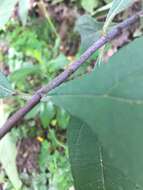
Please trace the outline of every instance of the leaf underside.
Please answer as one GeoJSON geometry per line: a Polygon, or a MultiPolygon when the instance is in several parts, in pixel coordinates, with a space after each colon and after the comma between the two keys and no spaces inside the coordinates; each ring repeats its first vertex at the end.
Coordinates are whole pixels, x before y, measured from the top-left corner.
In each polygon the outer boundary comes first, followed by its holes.
{"type": "Polygon", "coordinates": [[[4,97],[12,95],[13,92],[10,84],[5,76],[0,72],[0,98],[4,98],[4,97]]]}
{"type": "Polygon", "coordinates": [[[57,105],[61,106],[69,112],[73,117],[69,128],[68,137],[70,157],[72,170],[75,181],[76,190],[124,190],[128,190],[143,189],[143,153],[142,149],[143,143],[143,67],[143,55],[142,51],[143,47],[143,38],[141,38],[136,40],[122,49],[114,56],[110,60],[108,64],[105,64],[91,73],[78,79],[65,83],[50,93],[51,98],[57,105]]]}

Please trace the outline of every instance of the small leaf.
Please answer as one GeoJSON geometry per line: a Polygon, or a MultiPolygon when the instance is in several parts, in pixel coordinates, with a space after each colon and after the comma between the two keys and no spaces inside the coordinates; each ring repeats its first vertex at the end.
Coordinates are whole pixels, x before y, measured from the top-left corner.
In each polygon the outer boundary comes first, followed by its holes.
{"type": "Polygon", "coordinates": [[[12,89],[10,84],[5,76],[0,72],[0,98],[4,98],[4,97],[12,95],[14,91],[12,89]]]}
{"type": "Polygon", "coordinates": [[[81,48],[84,50],[91,46],[98,38],[99,38],[100,34],[101,29],[102,31],[103,23],[98,22],[90,16],[89,15],[86,15],[79,17],[77,21],[76,20],[75,31],[79,32],[79,33],[81,37],[81,48]]]}
{"type": "Polygon", "coordinates": [[[41,103],[40,108],[40,119],[44,128],[47,128],[48,126],[55,114],[55,111],[53,103],[49,101],[48,103],[41,103]]]}
{"type": "Polygon", "coordinates": [[[107,29],[116,15],[130,6],[134,1],[135,0],[113,0],[112,7],[110,9],[105,22],[103,30],[104,30],[105,33],[107,29]]]}
{"type": "Polygon", "coordinates": [[[26,80],[27,76],[34,74],[40,74],[41,70],[40,72],[40,68],[39,65],[30,65],[32,66],[22,67],[21,65],[21,68],[16,70],[17,71],[12,72],[10,76],[9,76],[12,81],[16,83],[16,84],[20,82],[24,82],[26,80]]]}
{"type": "Polygon", "coordinates": [[[109,10],[112,6],[112,2],[109,3],[101,7],[94,12],[94,15],[98,13],[102,13],[101,12],[109,10]]]}
{"type": "Polygon", "coordinates": [[[41,147],[39,157],[39,163],[40,169],[41,171],[45,171],[46,167],[47,169],[47,164],[49,160],[49,151],[48,150],[50,146],[50,143],[46,140],[45,140],[41,143],[41,147]]]}
{"type": "Polygon", "coordinates": [[[54,72],[59,70],[60,69],[64,69],[65,66],[68,65],[69,62],[65,55],[61,53],[57,58],[53,59],[49,62],[48,61],[49,72],[54,72]]]}
{"type": "Polygon", "coordinates": [[[0,28],[1,28],[7,23],[11,16],[14,10],[14,8],[16,4],[18,1],[19,0],[4,0],[0,2],[0,28]]]}
{"type": "Polygon", "coordinates": [[[25,117],[27,119],[33,119],[39,114],[40,110],[40,104],[37,105],[29,112],[28,113],[25,117]]]}
{"type": "Polygon", "coordinates": [[[81,3],[82,6],[87,12],[92,13],[95,7],[96,8],[98,6],[99,2],[98,0],[82,0],[81,3]]]}
{"type": "Polygon", "coordinates": [[[62,108],[57,108],[57,115],[56,116],[57,122],[59,126],[60,127],[64,129],[66,129],[67,126],[69,122],[69,114],[62,108]]]}

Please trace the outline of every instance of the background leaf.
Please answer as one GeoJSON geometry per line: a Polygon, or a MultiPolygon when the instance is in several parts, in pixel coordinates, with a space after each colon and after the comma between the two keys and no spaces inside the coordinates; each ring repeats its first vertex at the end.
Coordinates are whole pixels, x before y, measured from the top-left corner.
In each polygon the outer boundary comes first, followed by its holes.
{"type": "Polygon", "coordinates": [[[53,118],[55,114],[55,111],[53,103],[49,101],[50,102],[45,103],[47,104],[42,104],[41,102],[40,107],[40,119],[42,124],[44,128],[48,128],[49,124],[53,118]]]}
{"type": "Polygon", "coordinates": [[[112,7],[111,7],[107,16],[106,21],[105,21],[103,30],[106,32],[107,29],[111,23],[113,19],[116,15],[130,6],[134,1],[135,0],[113,0],[112,7]]]}
{"type": "MultiPolygon", "coordinates": [[[[15,189],[15,190],[19,190],[20,189],[22,184],[19,178],[16,166],[16,153],[17,155],[16,145],[10,135],[11,134],[7,134],[1,141],[0,139],[0,161],[2,165],[3,169],[4,168],[7,175],[15,189]]],[[[4,103],[3,105],[2,100],[0,100],[0,117],[1,125],[6,121],[7,117],[5,113],[4,112],[4,103]]]]}
{"type": "Polygon", "coordinates": [[[4,97],[12,95],[13,91],[10,84],[5,76],[0,72],[0,98],[4,98],[4,97]]]}
{"type": "Polygon", "coordinates": [[[101,29],[102,31],[103,23],[98,22],[90,16],[88,15],[83,15],[85,16],[80,16],[76,22],[75,29],[75,31],[79,32],[79,33],[81,37],[81,48],[84,50],[91,46],[98,38],[99,38],[100,34],[101,29]]]}
{"type": "Polygon", "coordinates": [[[88,12],[92,13],[95,7],[96,8],[98,6],[99,2],[98,0],[87,0],[89,1],[85,0],[82,0],[81,3],[82,7],[88,12]]]}
{"type": "Polygon", "coordinates": [[[56,71],[60,69],[62,69],[67,65],[68,65],[69,62],[65,55],[61,53],[62,54],[59,54],[57,58],[53,59],[49,62],[48,63],[49,71],[52,72],[56,71]]]}
{"type": "Polygon", "coordinates": [[[141,189],[143,188],[143,151],[142,153],[143,140],[142,136],[143,132],[143,126],[142,128],[143,119],[142,115],[143,111],[143,69],[142,62],[143,56],[142,52],[143,44],[143,38],[141,38],[136,40],[129,45],[122,49],[114,56],[110,60],[108,64],[104,64],[93,72],[79,79],[71,81],[54,90],[49,94],[54,102],[58,105],[62,106],[73,116],[78,118],[78,123],[73,122],[72,127],[69,128],[69,134],[74,136],[69,140],[72,170],[75,181],[76,189],[81,190],[92,190],[96,187],[101,190],[108,189],[124,189],[128,190],[141,189]],[[95,172],[91,169],[97,167],[95,172]]]}
{"type": "Polygon", "coordinates": [[[7,22],[11,16],[14,10],[14,8],[16,4],[18,1],[19,0],[4,0],[0,2],[0,28],[2,28],[7,22]]]}
{"type": "Polygon", "coordinates": [[[9,76],[12,81],[16,81],[17,84],[19,81],[23,81],[22,82],[26,79],[28,75],[33,74],[40,74],[41,71],[39,65],[31,65],[33,66],[22,67],[22,65],[20,69],[18,69],[11,74],[9,75],[11,76],[9,76]]]}

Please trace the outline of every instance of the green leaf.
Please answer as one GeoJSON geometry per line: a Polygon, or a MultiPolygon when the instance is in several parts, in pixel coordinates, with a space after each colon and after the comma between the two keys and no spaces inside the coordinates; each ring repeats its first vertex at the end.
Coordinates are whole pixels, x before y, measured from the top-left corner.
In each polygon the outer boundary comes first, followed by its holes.
{"type": "Polygon", "coordinates": [[[40,66],[38,65],[30,65],[32,66],[22,67],[21,65],[21,68],[16,70],[17,71],[15,71],[10,75],[10,79],[16,83],[18,83],[22,81],[22,83],[25,79],[26,81],[27,76],[34,74],[37,75],[35,74],[40,74],[41,70],[40,71],[40,66]]]}
{"type": "Polygon", "coordinates": [[[110,3],[114,0],[105,0],[106,3],[110,3]]]}
{"type": "Polygon", "coordinates": [[[100,36],[100,31],[102,30],[103,24],[103,23],[98,22],[90,16],[88,15],[83,15],[85,16],[80,16],[76,22],[75,29],[75,31],[79,32],[79,33],[81,37],[81,48],[84,50],[91,46],[100,36]]]}
{"type": "Polygon", "coordinates": [[[48,62],[49,72],[54,72],[60,70],[58,69],[62,69],[67,65],[68,65],[69,62],[65,55],[61,53],[59,56],[54,59],[52,59],[52,60],[48,62]]]}
{"type": "Polygon", "coordinates": [[[101,7],[94,12],[94,15],[98,13],[100,13],[108,10],[112,7],[112,3],[114,2],[111,2],[101,7]]]}
{"type": "Polygon", "coordinates": [[[19,3],[19,15],[21,20],[24,26],[26,24],[28,15],[28,11],[30,2],[29,0],[20,0],[19,3]]]}
{"type": "Polygon", "coordinates": [[[95,7],[96,8],[98,6],[99,2],[98,0],[87,0],[89,1],[85,0],[82,0],[81,3],[82,6],[87,12],[92,13],[95,7]]]}
{"type": "Polygon", "coordinates": [[[4,98],[4,97],[12,95],[13,91],[10,84],[5,76],[0,72],[0,98],[4,98]]]}
{"type": "Polygon", "coordinates": [[[143,38],[141,38],[136,40],[129,45],[120,50],[116,55],[111,58],[108,64],[104,64],[93,72],[76,80],[71,81],[64,84],[50,93],[51,98],[57,105],[61,106],[73,116],[78,118],[79,122],[74,122],[69,129],[69,135],[73,134],[74,144],[72,138],[69,139],[71,160],[73,160],[71,164],[77,190],[89,190],[98,189],[103,190],[107,189],[111,190],[120,189],[132,190],[139,189],[143,189],[143,151],[142,153],[143,140],[142,136],[143,132],[143,82],[143,64],[142,66],[143,55],[142,51],[143,47],[143,38]],[[96,173],[92,170],[96,167],[96,173]]]}
{"type": "Polygon", "coordinates": [[[41,103],[40,108],[40,119],[42,124],[44,128],[48,128],[49,124],[53,118],[55,114],[55,111],[53,103],[49,101],[49,102],[45,104],[41,103]]]}
{"type": "Polygon", "coordinates": [[[4,0],[0,2],[0,28],[1,28],[7,23],[11,16],[14,10],[14,8],[16,4],[18,1],[19,0],[4,0]]]}
{"type": "MultiPolygon", "coordinates": [[[[68,142],[70,157],[70,161],[72,168],[72,173],[74,178],[75,184],[75,188],[79,190],[93,190],[98,189],[103,190],[108,189],[106,190],[119,189],[134,190],[137,186],[135,185],[138,185],[134,183],[125,175],[117,168],[112,165],[111,159],[110,159],[108,154],[101,144],[97,136],[90,127],[86,123],[75,117],[73,117],[70,123],[68,130],[68,142]]],[[[119,152],[118,155],[120,154],[119,152]]]]}
{"type": "Polygon", "coordinates": [[[56,117],[59,128],[60,127],[64,129],[66,129],[69,122],[69,116],[67,112],[63,109],[61,108],[57,108],[57,113],[56,117]]]}
{"type": "MultiPolygon", "coordinates": [[[[17,156],[16,144],[13,140],[12,136],[9,135],[11,134],[7,134],[1,141],[0,139],[0,163],[1,163],[3,168],[4,168],[7,175],[12,184],[15,189],[16,190],[20,190],[22,184],[19,178],[17,169],[16,164],[16,154],[17,156]]],[[[7,117],[5,113],[4,112],[4,106],[1,99],[0,104],[0,120],[1,122],[0,127],[6,121],[7,117]]]]}
{"type": "Polygon", "coordinates": [[[47,167],[48,160],[49,162],[49,157],[50,157],[48,149],[49,149],[50,145],[50,143],[46,140],[45,140],[41,143],[41,147],[39,157],[39,161],[38,159],[39,162],[40,170],[43,171],[46,169],[47,169],[48,165],[47,167]]]}
{"type": "Polygon", "coordinates": [[[130,6],[134,1],[135,0],[113,0],[112,7],[110,9],[105,22],[103,30],[106,32],[107,29],[111,23],[113,19],[116,15],[130,6]]]}
{"type": "Polygon", "coordinates": [[[28,113],[25,117],[28,121],[28,119],[33,119],[39,114],[40,110],[40,105],[42,104],[39,104],[37,105],[29,112],[28,113]]]}
{"type": "Polygon", "coordinates": [[[13,142],[12,138],[9,134],[3,138],[0,142],[0,161],[2,165],[5,170],[6,174],[8,175],[9,179],[14,187],[15,189],[16,190],[20,190],[22,184],[19,178],[18,173],[16,166],[16,158],[17,152],[16,147],[16,143],[13,142]]]}

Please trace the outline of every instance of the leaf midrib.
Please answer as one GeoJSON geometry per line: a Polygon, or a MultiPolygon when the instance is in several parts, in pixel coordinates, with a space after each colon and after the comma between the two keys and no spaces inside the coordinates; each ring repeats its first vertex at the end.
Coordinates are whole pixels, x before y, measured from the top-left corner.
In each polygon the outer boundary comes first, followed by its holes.
{"type": "Polygon", "coordinates": [[[94,97],[99,98],[108,98],[118,101],[131,104],[143,104],[143,99],[139,99],[137,100],[130,98],[125,98],[121,96],[114,96],[112,95],[112,91],[116,88],[121,84],[126,81],[131,77],[135,75],[137,77],[139,77],[139,71],[140,73],[143,69],[143,67],[140,68],[135,71],[129,72],[125,79],[125,77],[124,77],[119,80],[110,88],[106,91],[108,92],[104,94],[91,94],[87,93],[81,94],[77,94],[71,93],[67,94],[63,93],[59,94],[52,94],[52,96],[74,96],[82,98],[82,97],[86,98],[90,98],[94,97]]]}
{"type": "Polygon", "coordinates": [[[137,100],[130,98],[132,99],[116,96],[115,96],[107,94],[95,95],[97,94],[51,94],[53,95],[48,97],[56,96],[59,97],[57,96],[61,97],[59,96],[67,97],[71,97],[86,98],[98,98],[111,99],[115,101],[118,101],[130,104],[143,104],[143,99],[139,99],[137,100]]]}

